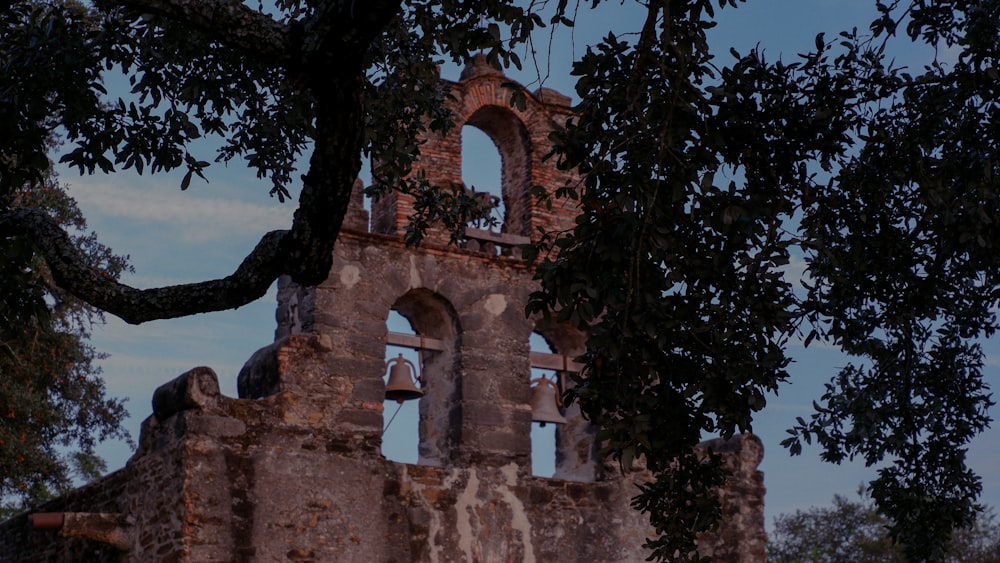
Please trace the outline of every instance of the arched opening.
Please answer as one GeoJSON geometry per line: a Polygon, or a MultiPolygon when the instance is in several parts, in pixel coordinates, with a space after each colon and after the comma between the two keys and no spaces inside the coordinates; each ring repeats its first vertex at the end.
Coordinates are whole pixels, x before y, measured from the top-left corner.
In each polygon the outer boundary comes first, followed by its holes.
{"type": "MultiPolygon", "coordinates": [[[[388,460],[404,463],[417,463],[418,457],[419,434],[418,429],[419,415],[418,400],[410,400],[399,403],[393,400],[384,400],[382,446],[382,453],[388,460]]],[[[418,349],[401,345],[387,344],[385,353],[387,365],[401,355],[406,360],[412,363],[418,370],[422,370],[420,354],[418,349]]],[[[386,321],[387,329],[391,333],[418,337],[410,322],[395,310],[391,310],[386,321]]],[[[387,368],[384,379],[388,386],[389,371],[387,368]]]]}
{"type": "Polygon", "coordinates": [[[487,105],[477,110],[469,116],[462,130],[463,144],[462,164],[464,181],[476,186],[477,191],[492,187],[496,173],[491,160],[484,161],[480,158],[493,159],[485,145],[491,142],[500,159],[498,192],[492,194],[498,196],[502,212],[502,220],[500,232],[527,237],[529,228],[528,214],[530,207],[531,161],[531,142],[525,125],[510,108],[487,105]],[[474,152],[467,155],[465,144],[467,137],[474,152]],[[481,169],[487,176],[478,175],[481,169]],[[484,182],[482,187],[476,182],[484,182]]]}
{"type": "MultiPolygon", "coordinates": [[[[596,481],[602,469],[597,460],[595,441],[596,428],[582,417],[578,404],[574,404],[560,411],[566,420],[566,424],[547,424],[545,428],[536,428],[537,424],[533,422],[532,437],[533,474],[544,477],[546,469],[534,470],[534,460],[536,449],[541,457],[540,462],[544,464],[550,459],[548,447],[552,449],[554,470],[551,476],[555,478],[586,482],[596,481]],[[536,432],[550,427],[551,437],[539,434],[536,440],[536,432]]],[[[562,372],[560,379],[561,389],[572,385],[570,373],[582,368],[572,360],[585,351],[586,335],[572,326],[538,319],[529,343],[532,354],[533,380],[535,376],[535,369],[542,366],[549,368],[549,373],[562,372]],[[548,354],[548,357],[539,357],[539,354],[548,354]]]]}
{"type": "MultiPolygon", "coordinates": [[[[531,467],[532,475],[551,478],[556,472],[556,440],[557,424],[533,421],[531,427],[531,467]]],[[[553,349],[543,336],[537,332],[533,332],[529,339],[529,348],[531,352],[549,354],[553,353],[553,349]]],[[[531,366],[531,381],[542,379],[558,383],[559,374],[555,370],[531,366]]]]}
{"type": "Polygon", "coordinates": [[[470,223],[470,227],[500,232],[504,224],[505,210],[502,188],[502,160],[497,146],[487,134],[474,126],[466,125],[462,127],[462,179],[466,189],[484,195],[484,204],[488,202],[490,207],[489,214],[470,223]]]}
{"type": "Polygon", "coordinates": [[[419,370],[422,383],[423,397],[404,402],[401,408],[393,401],[386,401],[383,425],[388,427],[383,436],[383,455],[394,461],[440,466],[450,461],[458,442],[461,418],[458,337],[460,333],[455,312],[449,303],[437,294],[425,289],[412,290],[396,301],[387,320],[388,335],[386,350],[387,361],[401,354],[419,370]],[[399,413],[390,425],[388,423],[398,408],[399,413]]]}

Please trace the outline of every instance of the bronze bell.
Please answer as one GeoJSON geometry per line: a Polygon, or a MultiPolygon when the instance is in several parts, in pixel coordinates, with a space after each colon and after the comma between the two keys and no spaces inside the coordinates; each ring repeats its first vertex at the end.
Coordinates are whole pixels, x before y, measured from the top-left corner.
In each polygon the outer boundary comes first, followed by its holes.
{"type": "Polygon", "coordinates": [[[424,391],[417,387],[416,382],[421,381],[417,375],[415,365],[400,354],[397,358],[390,359],[386,364],[390,367],[388,383],[385,388],[385,400],[394,400],[400,404],[406,400],[417,399],[424,395],[424,391]]]}
{"type": "Polygon", "coordinates": [[[539,422],[542,427],[549,422],[560,424],[567,423],[567,421],[558,410],[561,404],[558,394],[558,389],[555,383],[545,378],[538,378],[530,382],[538,384],[533,388],[533,393],[531,402],[532,412],[532,422],[539,422]]]}

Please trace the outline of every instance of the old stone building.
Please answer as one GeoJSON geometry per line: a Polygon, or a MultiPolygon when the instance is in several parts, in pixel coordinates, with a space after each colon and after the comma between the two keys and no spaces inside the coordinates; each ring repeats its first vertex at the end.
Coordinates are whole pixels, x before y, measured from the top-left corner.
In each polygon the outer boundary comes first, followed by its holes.
{"type": "MultiPolygon", "coordinates": [[[[558,187],[575,178],[544,161],[551,125],[570,116],[569,99],[547,88],[528,95],[524,109],[509,106],[503,75],[480,62],[469,65],[452,90],[458,123],[479,128],[495,142],[502,159],[501,196],[505,212],[500,233],[470,228],[458,247],[434,235],[418,247],[406,247],[400,235],[413,201],[396,193],[373,204],[370,219],[357,188],[327,282],[313,289],[280,283],[276,341],[251,357],[239,375],[239,399],[222,396],[212,370],[198,367],[156,390],[152,415],[143,423],[138,450],[124,468],[46,505],[42,515],[22,515],[0,525],[0,561],[315,561],[319,562],[500,561],[585,562],[646,560],[641,543],[650,533],[646,519],[628,506],[638,474],[625,475],[594,457],[593,430],[572,407],[556,430],[554,477],[533,476],[531,471],[532,367],[572,370],[585,338],[579,331],[524,316],[524,305],[535,284],[517,248],[540,232],[571,227],[575,212],[570,205],[534,206],[528,186],[558,187]],[[423,383],[419,400],[417,464],[393,462],[382,455],[386,360],[388,344],[414,349],[423,383]],[[385,321],[393,310],[411,323],[414,334],[390,332],[385,321]],[[553,353],[531,352],[528,339],[534,332],[545,338],[553,353]]],[[[718,533],[699,542],[703,552],[718,561],[764,561],[765,545],[760,441],[750,435],[703,445],[724,452],[734,474],[723,492],[725,518],[718,533]]],[[[419,165],[431,181],[461,183],[461,126],[452,135],[427,139],[419,165]]]]}

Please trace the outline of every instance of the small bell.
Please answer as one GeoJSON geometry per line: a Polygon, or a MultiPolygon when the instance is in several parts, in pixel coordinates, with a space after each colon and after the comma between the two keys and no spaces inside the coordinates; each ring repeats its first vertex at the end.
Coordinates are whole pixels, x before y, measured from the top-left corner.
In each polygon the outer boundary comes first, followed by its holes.
{"type": "Polygon", "coordinates": [[[416,369],[412,362],[404,358],[401,353],[399,356],[388,361],[389,371],[389,379],[385,389],[385,400],[394,400],[398,403],[413,399],[418,399],[424,395],[424,391],[417,387],[416,382],[420,381],[416,374],[416,369]]]}
{"type": "Polygon", "coordinates": [[[558,389],[555,383],[545,378],[538,378],[530,382],[538,384],[533,388],[533,393],[531,402],[532,412],[532,422],[539,422],[542,427],[549,422],[560,424],[568,423],[559,411],[560,402],[558,394],[558,389]]]}

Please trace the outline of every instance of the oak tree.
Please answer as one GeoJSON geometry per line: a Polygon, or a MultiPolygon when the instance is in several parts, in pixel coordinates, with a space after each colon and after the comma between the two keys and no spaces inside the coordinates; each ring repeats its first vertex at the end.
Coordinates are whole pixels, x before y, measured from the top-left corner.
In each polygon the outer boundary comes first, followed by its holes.
{"type": "MultiPolygon", "coordinates": [[[[636,3],[646,14],[643,26],[627,37],[609,34],[576,61],[578,116],[554,134],[556,162],[581,172],[583,185],[544,187],[579,201],[580,216],[572,232],[550,233],[528,254],[535,258],[541,288],[528,307],[586,329],[588,346],[572,397],[599,427],[603,451],[627,466],[640,455],[653,477],[634,500],[659,533],[648,545],[659,559],[692,556],[695,533],[710,526],[717,508],[710,491],[725,477],[718,460],[691,453],[703,434],[744,432],[788,373],[788,342],[822,340],[845,351],[851,362],[832,379],[811,418],[799,420],[786,444],[794,454],[815,440],[829,462],[858,457],[883,467],[870,486],[873,499],[911,559],[941,559],[953,529],[972,526],[981,481],[965,464],[965,444],[989,423],[990,396],[982,375],[983,354],[976,340],[993,335],[998,291],[998,64],[1000,0],[897,0],[875,3],[877,18],[829,39],[821,34],[791,62],[708,44],[717,9],[738,9],[738,0],[655,0],[636,3]],[[926,44],[935,49],[922,70],[896,67],[886,48],[899,41],[926,44]],[[801,281],[788,278],[792,256],[807,264],[801,281]]],[[[94,306],[134,323],[240,306],[261,296],[281,273],[306,286],[323,281],[363,155],[381,163],[370,193],[400,190],[415,194],[420,211],[411,238],[418,241],[421,226],[440,220],[457,229],[476,205],[409,174],[421,132],[451,127],[435,62],[484,52],[494,65],[520,65],[522,49],[539,27],[570,24],[576,11],[602,3],[424,0],[281,0],[266,6],[232,0],[100,0],[91,5],[56,2],[6,2],[0,39],[0,195],[37,178],[50,134],[57,128],[67,140],[60,160],[85,172],[184,170],[181,188],[209,172],[210,161],[245,163],[272,182],[272,194],[284,199],[292,182],[301,189],[291,228],[266,234],[232,275],[219,280],[148,290],[129,288],[88,265],[56,223],[35,209],[8,206],[0,214],[0,237],[30,244],[60,287],[94,306]],[[107,95],[103,83],[109,72],[128,78],[129,96],[107,95]],[[203,155],[205,135],[219,140],[215,155],[203,155]],[[297,178],[293,162],[307,152],[306,170],[297,178]]]]}
{"type": "MultiPolygon", "coordinates": [[[[45,262],[24,238],[0,239],[0,282],[4,288],[0,295],[0,500],[0,516],[37,504],[71,488],[75,478],[91,480],[107,469],[94,448],[98,442],[110,437],[130,439],[121,425],[127,415],[122,400],[107,397],[98,361],[104,358],[88,341],[92,326],[103,321],[102,313],[54,284],[45,262]]],[[[104,270],[109,277],[116,278],[127,267],[124,258],[113,254],[96,240],[96,234],[86,232],[86,222],[76,204],[51,172],[45,173],[37,183],[27,184],[7,195],[9,206],[34,208],[68,232],[71,242],[90,266],[104,270]]]]}
{"type": "MultiPolygon", "coordinates": [[[[781,514],[775,518],[773,532],[769,534],[768,559],[777,563],[823,562],[866,563],[895,563],[907,561],[900,545],[892,542],[887,533],[888,521],[875,509],[870,497],[861,490],[855,501],[841,495],[835,495],[831,506],[798,510],[790,514],[781,514]]],[[[1000,560],[1000,526],[992,509],[985,509],[972,528],[958,530],[943,560],[955,563],[980,563],[1000,560]]]]}

